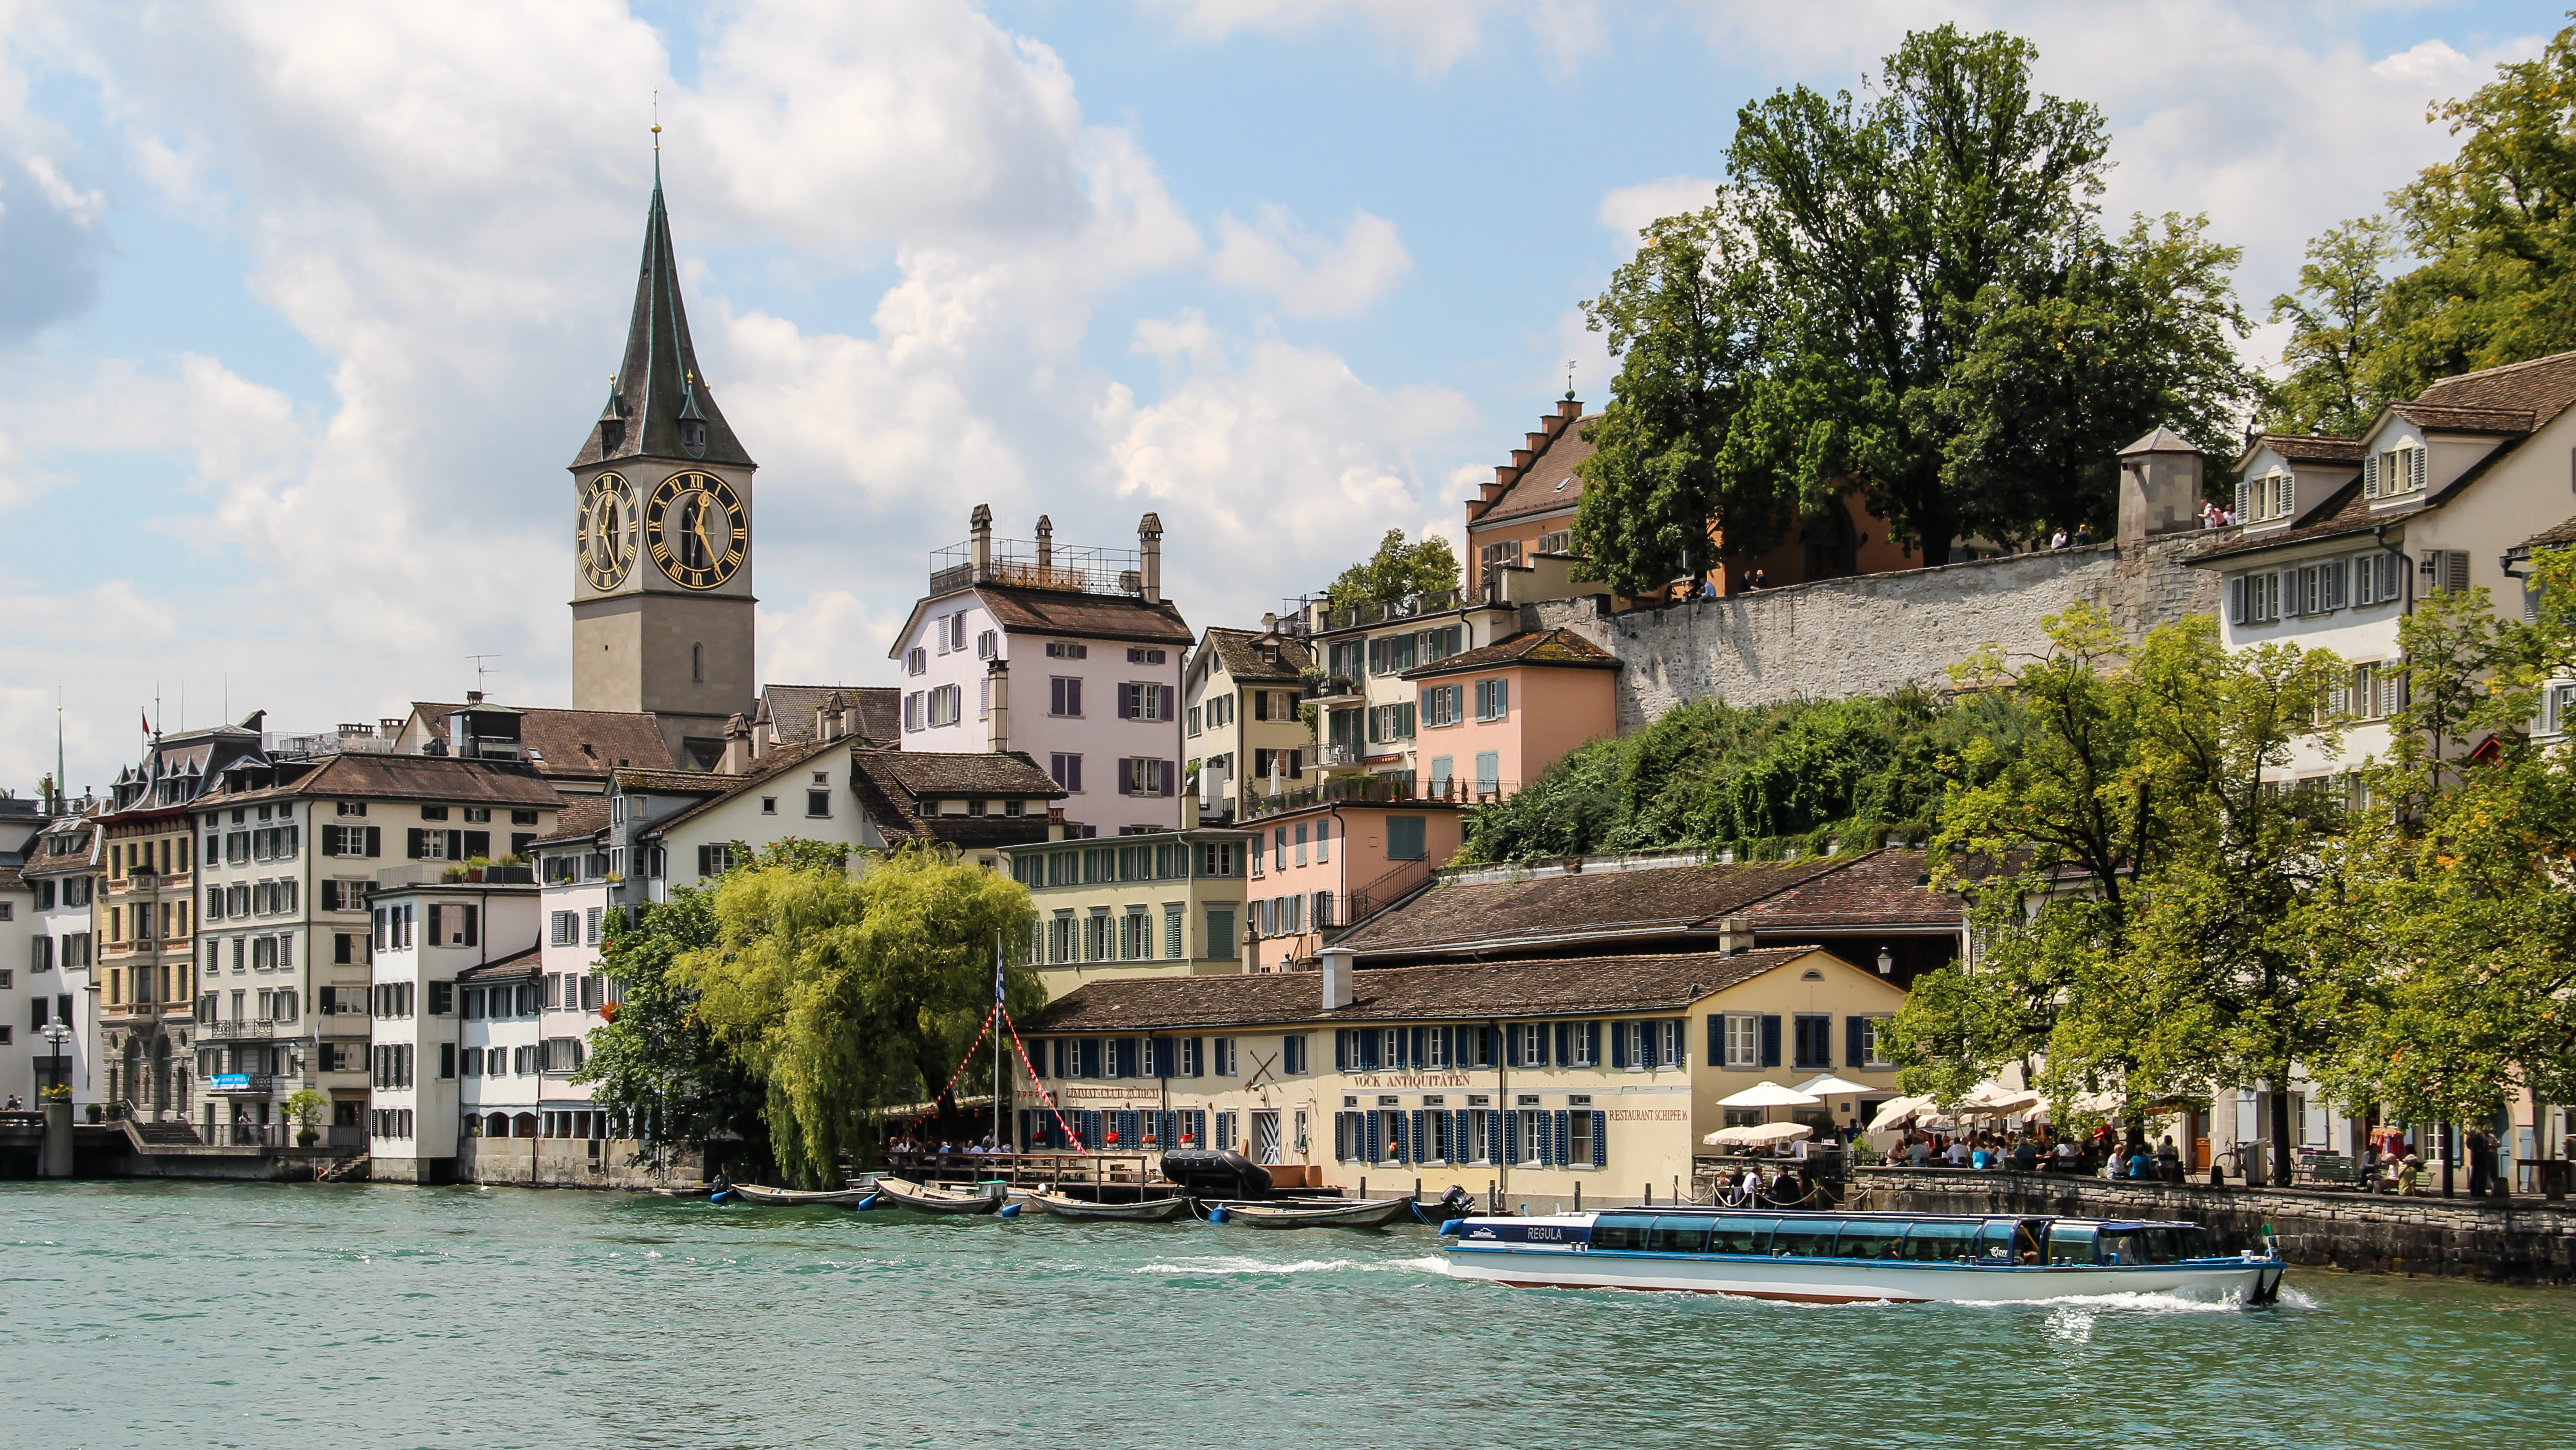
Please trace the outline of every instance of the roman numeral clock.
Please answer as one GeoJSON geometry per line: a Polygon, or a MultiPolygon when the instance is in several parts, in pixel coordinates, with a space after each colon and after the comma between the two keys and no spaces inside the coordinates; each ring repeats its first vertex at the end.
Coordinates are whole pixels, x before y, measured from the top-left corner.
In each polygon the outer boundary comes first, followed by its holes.
{"type": "Polygon", "coordinates": [[[662,480],[646,501],[643,513],[643,546],[666,577],[685,588],[699,590],[714,589],[731,579],[742,563],[749,538],[748,518],[732,485],[712,474],[686,471],[662,480]]]}

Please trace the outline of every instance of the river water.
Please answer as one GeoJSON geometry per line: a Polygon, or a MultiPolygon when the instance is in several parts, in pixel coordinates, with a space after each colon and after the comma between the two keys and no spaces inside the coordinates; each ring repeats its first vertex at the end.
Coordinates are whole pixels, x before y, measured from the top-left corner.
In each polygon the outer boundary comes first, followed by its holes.
{"type": "Polygon", "coordinates": [[[2016,1306],[1792,1306],[1691,1296],[1520,1290],[1446,1278],[1427,1230],[1275,1232],[1192,1223],[1122,1226],[735,1208],[614,1193],[496,1189],[122,1182],[0,1185],[0,1301],[8,1347],[0,1447],[611,1446],[1445,1447],[2092,1446],[2556,1446],[2576,1444],[2576,1293],[2295,1272],[2281,1308],[2246,1311],[2151,1298],[2016,1306]]]}

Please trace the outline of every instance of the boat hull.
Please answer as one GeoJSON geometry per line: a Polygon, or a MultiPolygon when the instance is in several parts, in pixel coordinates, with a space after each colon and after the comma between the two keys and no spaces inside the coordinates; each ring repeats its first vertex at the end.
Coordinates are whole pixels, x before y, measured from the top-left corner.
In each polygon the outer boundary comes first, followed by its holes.
{"type": "Polygon", "coordinates": [[[746,1202],[766,1206],[798,1206],[855,1207],[869,1197],[869,1191],[862,1189],[807,1191],[777,1189],[756,1185],[734,1184],[730,1190],[746,1202]]]}
{"type": "Polygon", "coordinates": [[[1042,1211],[1051,1216],[1074,1220],[1143,1222],[1169,1221],[1186,1209],[1191,1200],[1180,1197],[1129,1204],[1101,1204],[1052,1195],[1027,1195],[1024,1201],[1033,1203],[1042,1211]]]}
{"type": "Polygon", "coordinates": [[[2276,1259],[2130,1266],[2092,1265],[2009,1267],[1927,1264],[1888,1264],[1812,1259],[1732,1258],[1451,1245],[1445,1249],[1452,1274],[1519,1287],[1608,1288],[1706,1293],[1804,1303],[2023,1302],[2120,1294],[2167,1293],[2216,1301],[2265,1302],[2276,1292],[2283,1266],[2276,1259]]]}
{"type": "Polygon", "coordinates": [[[1257,1203],[1227,1203],[1221,1206],[1226,1210],[1226,1221],[1264,1229],[1285,1229],[1318,1227],[1375,1228],[1408,1214],[1411,1204],[1407,1199],[1356,1202],[1344,1206],[1315,1208],[1274,1206],[1257,1203]]]}
{"type": "Polygon", "coordinates": [[[880,1204],[918,1212],[959,1215],[991,1214],[997,1212],[1007,1200],[1001,1195],[955,1193],[933,1189],[901,1180],[879,1177],[871,1187],[880,1204]]]}

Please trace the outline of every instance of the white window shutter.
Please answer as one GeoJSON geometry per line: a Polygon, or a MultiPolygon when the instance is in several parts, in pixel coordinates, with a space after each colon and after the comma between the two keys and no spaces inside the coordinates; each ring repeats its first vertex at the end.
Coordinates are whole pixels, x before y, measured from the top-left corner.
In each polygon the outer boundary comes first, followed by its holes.
{"type": "Polygon", "coordinates": [[[2365,456],[2363,472],[2363,491],[2365,498],[2376,498],[2380,496],[2379,457],[2376,453],[2365,456]]]}
{"type": "Polygon", "coordinates": [[[2287,518],[2293,513],[2295,493],[2295,475],[2285,471],[2277,476],[2277,494],[2276,511],[2279,516],[2287,518]]]}
{"type": "Polygon", "coordinates": [[[2240,479],[2236,488],[2236,496],[2235,513],[2240,522],[2250,518],[2251,496],[2251,481],[2240,479]]]}
{"type": "MultiPolygon", "coordinates": [[[[2245,576],[2239,575],[2227,579],[2228,610],[2230,622],[2241,625],[2247,622],[2245,599],[2247,581],[2245,576]]],[[[1482,712],[1482,703],[1480,699],[1480,715],[1482,712]]]]}
{"type": "Polygon", "coordinates": [[[2428,477],[2429,449],[2420,446],[2410,451],[2411,490],[2422,491],[2427,485],[2428,477]]]}

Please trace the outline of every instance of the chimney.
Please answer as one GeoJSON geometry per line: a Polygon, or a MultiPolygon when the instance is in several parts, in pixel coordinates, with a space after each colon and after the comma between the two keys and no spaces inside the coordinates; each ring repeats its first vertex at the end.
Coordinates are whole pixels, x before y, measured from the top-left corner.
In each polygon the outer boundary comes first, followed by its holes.
{"type": "Polygon", "coordinates": [[[847,704],[839,692],[835,691],[826,698],[818,708],[816,722],[816,739],[827,741],[839,738],[843,732],[847,704]]]}
{"type": "Polygon", "coordinates": [[[725,726],[723,751],[718,768],[719,773],[730,775],[746,774],[753,759],[750,727],[742,714],[736,713],[729,717],[725,726]]]}
{"type": "Polygon", "coordinates": [[[1200,812],[1202,819],[1217,816],[1220,812],[1229,773],[1212,759],[1203,759],[1200,766],[1199,792],[1200,812]]]}
{"type": "Polygon", "coordinates": [[[845,737],[856,739],[860,734],[860,713],[856,696],[848,698],[842,713],[841,734],[845,737]]]}
{"type": "Polygon", "coordinates": [[[1318,953],[1323,986],[1322,1006],[1327,1012],[1352,1005],[1355,997],[1355,951],[1345,947],[1325,947],[1318,953]]]}
{"type": "Polygon", "coordinates": [[[1008,677],[1006,660],[994,659],[988,663],[989,700],[988,717],[988,749],[997,755],[1010,749],[1008,677]]]}
{"type": "Polygon", "coordinates": [[[468,690],[466,698],[466,702],[470,705],[482,704],[486,698],[484,692],[479,690],[468,690]]]}
{"type": "Polygon", "coordinates": [[[992,545],[991,533],[992,515],[988,506],[979,503],[970,514],[970,544],[973,579],[979,583],[987,581],[990,576],[992,545]]]}
{"type": "Polygon", "coordinates": [[[1754,944],[1754,934],[1742,916],[1729,916],[1721,920],[1719,928],[1719,949],[1725,955],[1737,955],[1751,949],[1754,944]]]}
{"type": "Polygon", "coordinates": [[[1140,521],[1139,535],[1143,599],[1149,604],[1161,603],[1159,580],[1161,524],[1157,513],[1147,512],[1140,521]]]}
{"type": "Polygon", "coordinates": [[[1042,514],[1035,524],[1035,566],[1037,574],[1036,582],[1042,587],[1051,584],[1052,548],[1052,526],[1050,517],[1042,514]]]}
{"type": "Polygon", "coordinates": [[[1266,612],[1262,617],[1264,635],[1276,634],[1278,626],[1278,617],[1275,612],[1266,612]]]}

